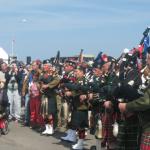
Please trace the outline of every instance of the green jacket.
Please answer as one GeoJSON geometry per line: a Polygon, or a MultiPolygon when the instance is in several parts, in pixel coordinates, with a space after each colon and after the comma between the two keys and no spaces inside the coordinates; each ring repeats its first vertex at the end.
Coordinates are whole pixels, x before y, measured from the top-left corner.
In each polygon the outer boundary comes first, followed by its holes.
{"type": "Polygon", "coordinates": [[[140,121],[142,128],[143,132],[150,132],[150,89],[147,89],[144,95],[142,96],[144,97],[141,97],[131,102],[127,103],[126,107],[127,109],[127,111],[132,112],[138,112],[140,121]]]}
{"type": "Polygon", "coordinates": [[[43,95],[45,95],[49,97],[53,97],[56,96],[56,91],[55,90],[57,87],[60,81],[59,77],[58,76],[54,76],[50,78],[44,80],[44,84],[48,84],[48,88],[47,88],[43,90],[41,91],[43,91],[43,95]]]}

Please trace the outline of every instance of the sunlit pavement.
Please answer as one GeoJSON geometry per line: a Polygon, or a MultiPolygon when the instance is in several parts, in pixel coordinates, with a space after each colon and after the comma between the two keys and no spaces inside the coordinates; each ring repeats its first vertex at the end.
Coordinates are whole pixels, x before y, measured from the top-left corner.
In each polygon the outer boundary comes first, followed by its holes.
{"type": "MultiPolygon", "coordinates": [[[[0,140],[0,150],[64,150],[71,149],[71,148],[74,143],[70,143],[63,141],[60,140],[60,137],[65,135],[65,134],[60,132],[56,132],[53,136],[41,136],[40,134],[33,130],[28,127],[24,127],[20,124],[15,122],[10,122],[9,125],[10,132],[6,135],[1,135],[0,140]]],[[[95,145],[95,141],[94,136],[88,135],[86,138],[84,145],[85,149],[90,149],[91,145],[95,145]]]]}

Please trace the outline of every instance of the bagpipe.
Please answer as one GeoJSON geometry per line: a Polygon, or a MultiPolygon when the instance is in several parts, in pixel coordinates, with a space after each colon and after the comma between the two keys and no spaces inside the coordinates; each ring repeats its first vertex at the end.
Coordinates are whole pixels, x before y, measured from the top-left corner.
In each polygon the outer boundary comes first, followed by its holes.
{"type": "Polygon", "coordinates": [[[89,106],[89,108],[97,106],[100,108],[102,108],[103,102],[104,104],[104,100],[103,98],[105,94],[102,88],[103,87],[97,86],[93,83],[88,83],[87,85],[83,85],[70,83],[66,83],[64,84],[64,88],[65,88],[71,91],[75,91],[75,94],[72,98],[71,96],[73,104],[81,103],[79,104],[85,104],[89,106]],[[86,95],[86,98],[84,100],[80,100],[80,96],[83,96],[81,95],[86,95]],[[89,97],[91,96],[92,98],[89,97]],[[92,97],[91,95],[92,93],[92,97]]]}
{"type": "Polygon", "coordinates": [[[66,101],[68,104],[72,102],[72,96],[69,96],[65,93],[69,91],[70,91],[66,86],[65,88],[64,83],[60,83],[58,87],[55,91],[56,93],[62,97],[62,101],[66,101]]]}
{"type": "Polygon", "coordinates": [[[143,50],[141,56],[142,54],[142,65],[145,66],[146,64],[146,57],[147,49],[149,46],[149,36],[148,36],[150,29],[150,27],[147,27],[143,33],[143,37],[140,42],[140,45],[143,46],[143,50]]]}
{"type": "Polygon", "coordinates": [[[150,27],[147,27],[143,33],[143,37],[140,42],[140,44],[141,46],[144,42],[145,37],[149,34],[150,28],[150,27]]]}
{"type": "Polygon", "coordinates": [[[39,81],[38,81],[40,85],[40,92],[45,95],[50,96],[51,96],[51,92],[55,89],[53,87],[52,89],[48,87],[44,89],[43,88],[42,89],[43,85],[47,85],[53,80],[53,76],[51,75],[48,74],[50,73],[44,73],[39,77],[39,81]]]}
{"type": "MultiPolygon", "coordinates": [[[[140,51],[138,48],[134,48],[126,52],[125,52],[118,58],[116,63],[118,64],[119,68],[120,80],[118,84],[120,86],[116,86],[115,90],[114,90],[113,94],[115,98],[120,98],[125,100],[130,101],[134,100],[138,98],[142,95],[139,88],[143,89],[143,81],[145,85],[146,84],[144,87],[146,86],[147,88],[149,80],[149,75],[150,70],[148,66],[146,66],[146,56],[144,50],[140,51]],[[131,76],[133,77],[127,77],[128,70],[127,72],[128,67],[129,68],[137,70],[136,71],[133,76],[132,72],[130,75],[131,76]],[[139,68],[139,61],[143,61],[142,62],[143,69],[140,71],[141,68],[139,68]],[[142,57],[140,57],[140,56],[142,52],[142,57]],[[144,79],[141,79],[142,78],[144,79]]],[[[139,45],[144,46],[145,39],[148,35],[150,30],[150,27],[147,27],[143,33],[143,36],[141,40],[139,45]]]]}

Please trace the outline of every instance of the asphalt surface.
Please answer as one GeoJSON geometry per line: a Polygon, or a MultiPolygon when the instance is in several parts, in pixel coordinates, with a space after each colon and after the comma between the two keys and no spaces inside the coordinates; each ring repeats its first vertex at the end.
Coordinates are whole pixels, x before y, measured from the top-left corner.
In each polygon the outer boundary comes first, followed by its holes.
{"type": "MultiPolygon", "coordinates": [[[[52,136],[42,136],[37,132],[33,130],[28,127],[25,127],[18,123],[14,122],[10,122],[9,125],[9,133],[6,135],[1,135],[0,140],[0,150],[64,150],[71,149],[73,143],[70,143],[63,141],[60,140],[60,137],[65,135],[65,133],[57,132],[52,136]]],[[[88,150],[90,149],[91,145],[95,144],[95,140],[93,136],[89,135],[86,138],[84,145],[85,149],[88,150]]]]}

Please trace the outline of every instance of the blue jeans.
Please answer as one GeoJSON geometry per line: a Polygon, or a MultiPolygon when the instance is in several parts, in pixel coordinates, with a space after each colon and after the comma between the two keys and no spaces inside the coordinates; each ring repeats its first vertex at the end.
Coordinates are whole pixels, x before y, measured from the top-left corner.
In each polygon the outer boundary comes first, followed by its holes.
{"type": "Polygon", "coordinates": [[[29,103],[30,97],[29,99],[29,94],[26,94],[25,97],[25,123],[30,123],[30,107],[29,103]]]}

